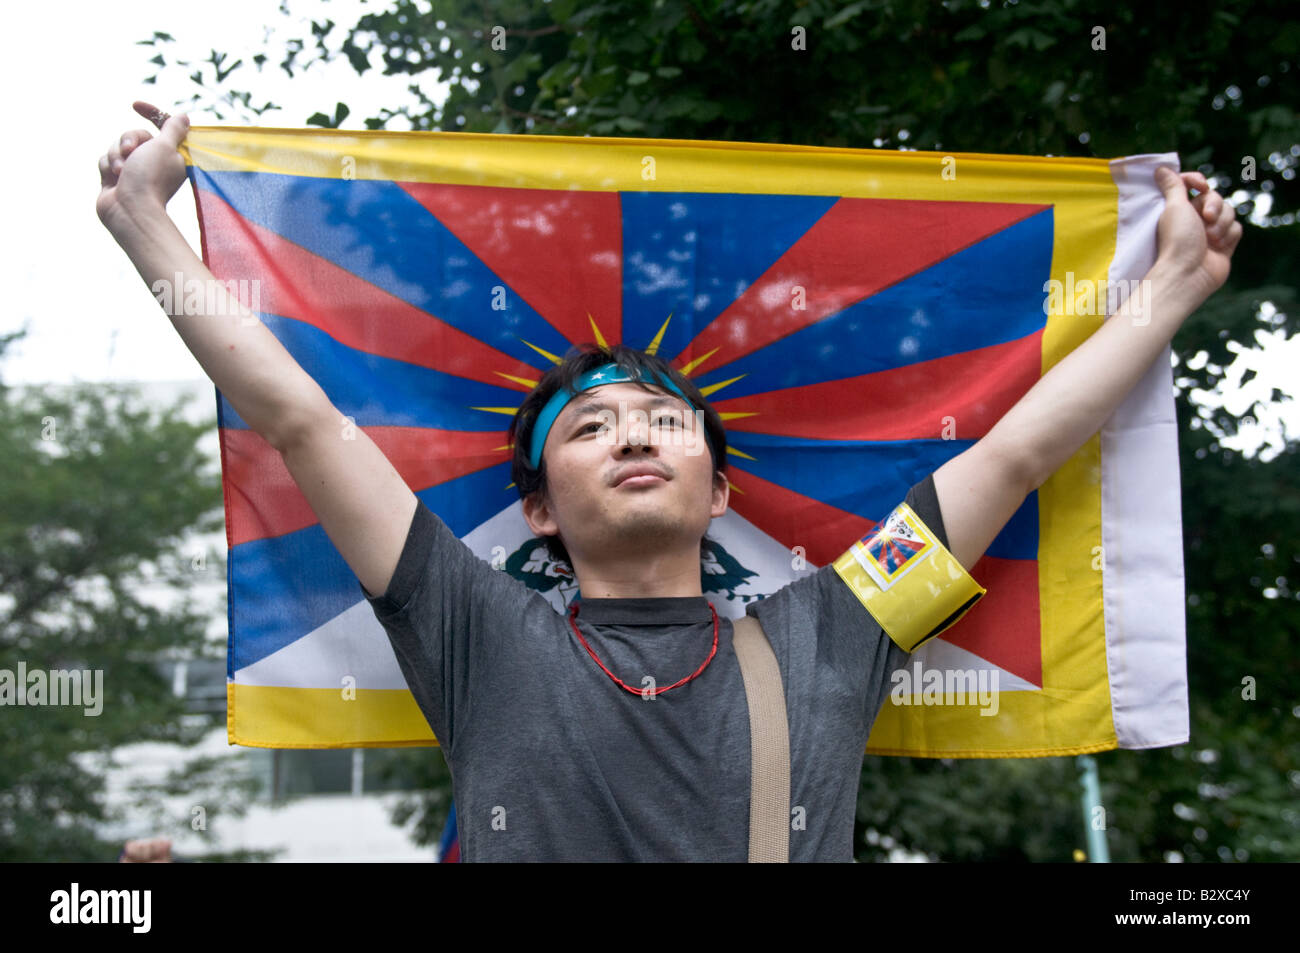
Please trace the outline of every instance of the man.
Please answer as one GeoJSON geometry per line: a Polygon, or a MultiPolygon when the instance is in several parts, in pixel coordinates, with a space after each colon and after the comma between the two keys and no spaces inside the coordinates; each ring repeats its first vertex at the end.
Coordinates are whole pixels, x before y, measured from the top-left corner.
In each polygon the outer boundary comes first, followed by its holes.
{"type": "MultiPolygon", "coordinates": [[[[658,358],[628,349],[576,348],[545,375],[511,424],[515,473],[528,525],[572,565],[580,593],[564,616],[528,587],[476,558],[412,492],[363,431],[341,440],[336,409],[263,324],[246,322],[238,303],[223,298],[213,315],[171,318],[177,331],[241,417],[276,449],[388,632],[404,675],[452,768],[464,860],[744,860],[747,853],[750,752],[745,694],[731,641],[732,627],[702,595],[701,547],[708,525],[728,508],[725,433],[698,388],[658,358]],[[708,447],[661,437],[699,413],[708,447]]],[[[881,591],[850,553],[750,607],[774,648],[787,700],[791,760],[791,860],[849,860],[861,755],[891,672],[914,647],[956,621],[984,592],[967,573],[1027,497],[1100,428],[1193,310],[1225,281],[1242,228],[1202,175],[1160,170],[1167,205],[1158,225],[1159,259],[1147,275],[1151,305],[1142,325],[1112,318],[1042,378],[980,441],[914,486],[884,529],[930,547],[939,576],[924,597],[879,611],[881,591]]],[[[147,282],[213,279],[165,214],[165,204],[186,176],[178,148],[188,122],[136,104],[163,132],[128,132],[102,159],[98,214],[147,282]]]]}

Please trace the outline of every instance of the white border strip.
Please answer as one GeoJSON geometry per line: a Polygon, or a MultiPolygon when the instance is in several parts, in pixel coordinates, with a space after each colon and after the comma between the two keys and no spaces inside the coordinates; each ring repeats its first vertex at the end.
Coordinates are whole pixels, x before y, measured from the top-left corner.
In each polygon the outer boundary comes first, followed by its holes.
{"type": "MultiPolygon", "coordinates": [[[[1104,612],[1108,669],[1114,725],[1120,748],[1140,749],[1185,743],[1189,737],[1181,499],[1177,425],[1169,347],[1167,346],[1100,431],[1104,612]]],[[[1112,282],[1142,279],[1156,257],[1156,223],[1164,208],[1163,196],[1152,178],[1159,164],[1180,169],[1177,153],[1130,156],[1110,162],[1111,174],[1119,190],[1116,252],[1107,278],[1112,282]]],[[[1124,315],[1113,320],[1133,320],[1124,315]]]]}

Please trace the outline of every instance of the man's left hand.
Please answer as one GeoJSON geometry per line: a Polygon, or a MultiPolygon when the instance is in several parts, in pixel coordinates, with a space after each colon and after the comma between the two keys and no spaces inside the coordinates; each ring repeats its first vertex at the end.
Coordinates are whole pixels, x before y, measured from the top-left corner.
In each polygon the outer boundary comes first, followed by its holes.
{"type": "Polygon", "coordinates": [[[1156,169],[1155,180],[1165,195],[1166,207],[1157,224],[1158,265],[1163,264],[1195,286],[1201,302],[1224,284],[1229,274],[1231,258],[1243,233],[1242,225],[1235,220],[1235,211],[1199,172],[1175,173],[1166,167],[1156,169]],[[1200,192],[1194,199],[1188,199],[1188,188],[1200,192]]]}

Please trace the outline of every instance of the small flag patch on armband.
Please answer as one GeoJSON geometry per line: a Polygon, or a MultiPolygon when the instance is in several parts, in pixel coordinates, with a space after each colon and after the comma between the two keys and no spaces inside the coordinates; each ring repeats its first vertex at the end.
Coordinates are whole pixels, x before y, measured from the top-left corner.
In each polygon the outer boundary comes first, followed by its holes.
{"type": "Polygon", "coordinates": [[[915,515],[900,507],[853,546],[851,551],[857,560],[883,590],[887,590],[899,579],[931,554],[938,543],[915,515]]]}
{"type": "Polygon", "coordinates": [[[835,570],[892,640],[908,652],[953,625],[987,592],[964,569],[914,511],[904,503],[833,562],[835,570]]]}

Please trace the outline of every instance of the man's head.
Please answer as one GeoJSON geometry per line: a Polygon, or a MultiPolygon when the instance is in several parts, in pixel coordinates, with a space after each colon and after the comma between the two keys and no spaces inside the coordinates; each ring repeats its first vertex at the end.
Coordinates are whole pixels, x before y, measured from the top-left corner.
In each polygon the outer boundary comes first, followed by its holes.
{"type": "Polygon", "coordinates": [[[531,529],[546,540],[553,557],[573,565],[570,548],[593,560],[615,548],[636,545],[659,550],[690,540],[701,546],[711,518],[724,514],[729,496],[726,474],[726,438],[721,419],[692,382],[655,355],[619,345],[604,347],[588,344],[573,347],[560,364],[548,370],[517,412],[509,432],[514,449],[512,472],[531,529]],[[529,463],[537,424],[547,425],[544,411],[558,392],[565,403],[546,432],[537,469],[529,463]],[[577,392],[585,375],[611,364],[632,381],[599,384],[577,392]],[[624,480],[635,468],[652,472],[653,476],[624,480]],[[672,382],[680,394],[657,383],[657,378],[672,382]],[[695,429],[698,418],[703,417],[704,434],[695,429]]]}

